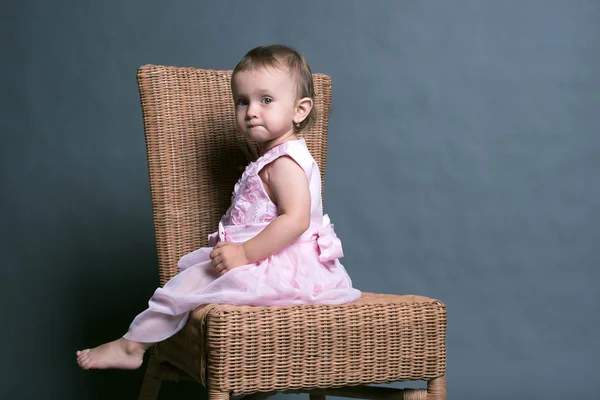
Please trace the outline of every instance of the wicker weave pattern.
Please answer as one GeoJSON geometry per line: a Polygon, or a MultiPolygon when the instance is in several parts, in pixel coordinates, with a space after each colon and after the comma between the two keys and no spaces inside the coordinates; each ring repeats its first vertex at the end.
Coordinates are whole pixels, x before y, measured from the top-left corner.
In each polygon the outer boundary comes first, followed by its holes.
{"type": "MultiPolygon", "coordinates": [[[[229,205],[233,186],[241,174],[239,167],[248,164],[241,149],[245,139],[236,134],[232,94],[230,88],[231,71],[221,71],[151,65],[140,67],[137,76],[143,112],[159,265],[160,280],[161,286],[177,273],[177,262],[181,256],[197,248],[207,245],[207,236],[216,230],[218,222],[229,205]]],[[[326,74],[314,74],[316,121],[312,126],[302,132],[310,151],[325,176],[328,119],[331,96],[331,80],[326,74]]]]}
{"type": "Polygon", "coordinates": [[[446,309],[441,302],[423,296],[407,295],[402,296],[365,293],[359,301],[341,306],[313,305],[281,307],[245,307],[213,304],[209,310],[196,310],[191,321],[174,339],[161,343],[157,349],[158,359],[167,359],[193,377],[212,388],[237,394],[261,391],[339,387],[369,383],[381,383],[405,380],[428,380],[445,374],[446,350],[444,341],[446,330],[446,309]],[[191,359],[190,354],[207,353],[207,359],[199,358],[191,359]],[[208,382],[204,381],[206,369],[204,362],[208,364],[208,382]]]}

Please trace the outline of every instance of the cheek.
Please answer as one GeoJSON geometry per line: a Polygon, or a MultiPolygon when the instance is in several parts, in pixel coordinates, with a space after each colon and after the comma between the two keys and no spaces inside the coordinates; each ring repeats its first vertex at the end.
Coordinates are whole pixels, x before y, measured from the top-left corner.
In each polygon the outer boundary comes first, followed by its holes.
{"type": "Polygon", "coordinates": [[[278,107],[272,114],[272,119],[278,123],[279,124],[284,124],[290,121],[287,120],[291,120],[291,115],[288,110],[282,107],[278,107]]]}
{"type": "Polygon", "coordinates": [[[244,113],[241,111],[237,110],[235,113],[236,123],[240,124],[241,122],[242,124],[245,119],[244,113]]]}
{"type": "Polygon", "coordinates": [[[245,124],[243,117],[241,120],[240,118],[236,116],[236,130],[242,132],[240,131],[244,131],[246,127],[245,124]]]}

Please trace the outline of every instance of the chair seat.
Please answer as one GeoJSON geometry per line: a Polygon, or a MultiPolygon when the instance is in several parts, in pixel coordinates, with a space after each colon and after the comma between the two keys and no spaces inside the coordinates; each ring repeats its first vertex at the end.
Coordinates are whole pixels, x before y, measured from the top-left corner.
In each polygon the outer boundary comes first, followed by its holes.
{"type": "Polygon", "coordinates": [[[156,346],[155,355],[159,363],[171,364],[202,384],[234,395],[259,391],[281,391],[293,389],[329,388],[363,384],[394,382],[404,380],[428,380],[445,375],[446,355],[445,339],[447,319],[445,305],[440,301],[423,296],[364,293],[359,301],[342,305],[300,305],[281,307],[260,307],[209,304],[193,311],[186,326],[174,336],[156,346]]]}

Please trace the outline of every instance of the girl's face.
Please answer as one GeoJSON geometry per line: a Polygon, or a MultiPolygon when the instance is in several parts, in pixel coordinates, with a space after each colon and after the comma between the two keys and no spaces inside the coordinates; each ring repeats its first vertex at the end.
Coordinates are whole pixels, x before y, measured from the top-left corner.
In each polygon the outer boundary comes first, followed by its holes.
{"type": "Polygon", "coordinates": [[[261,68],[262,69],[237,72],[232,79],[232,90],[235,106],[236,122],[239,132],[245,135],[248,139],[261,143],[267,148],[294,135],[294,119],[297,115],[297,107],[296,84],[287,69],[261,68]]]}

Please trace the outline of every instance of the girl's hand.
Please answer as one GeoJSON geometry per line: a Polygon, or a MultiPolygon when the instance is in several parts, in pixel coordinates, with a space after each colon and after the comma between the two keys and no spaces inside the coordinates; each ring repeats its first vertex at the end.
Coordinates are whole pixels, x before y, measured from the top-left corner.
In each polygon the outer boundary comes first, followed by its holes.
{"type": "Polygon", "coordinates": [[[246,256],[243,245],[231,242],[218,242],[213,249],[210,255],[212,265],[220,275],[223,275],[234,268],[244,265],[250,264],[246,256]]]}

